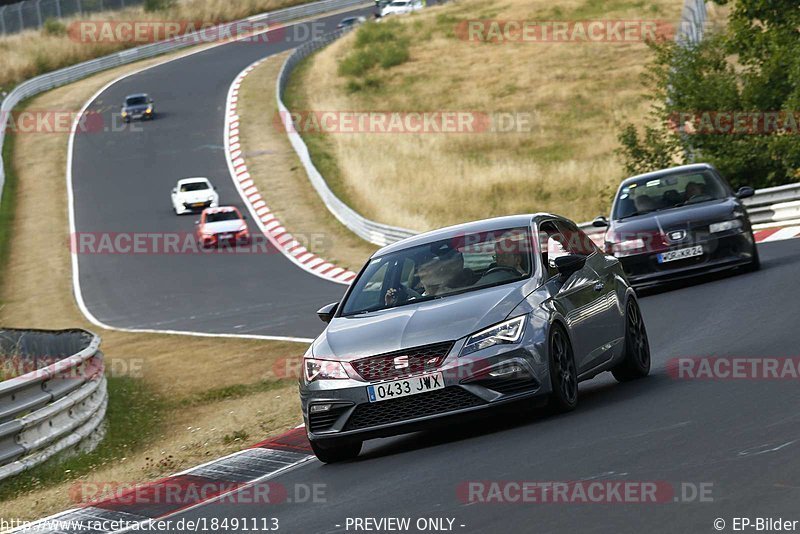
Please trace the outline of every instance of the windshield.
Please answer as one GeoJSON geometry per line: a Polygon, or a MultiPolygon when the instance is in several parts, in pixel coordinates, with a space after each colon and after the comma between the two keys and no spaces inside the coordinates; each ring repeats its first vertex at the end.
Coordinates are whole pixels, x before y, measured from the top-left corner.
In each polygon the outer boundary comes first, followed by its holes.
{"type": "Polygon", "coordinates": [[[342,309],[343,316],[380,310],[471,291],[525,279],[531,275],[531,248],[530,230],[525,227],[462,235],[394,252],[371,260],[355,283],[342,309]]]}
{"type": "Polygon", "coordinates": [[[209,189],[208,182],[192,182],[190,183],[186,183],[181,186],[180,191],[185,192],[197,191],[209,189]]]}
{"type": "Polygon", "coordinates": [[[206,213],[206,222],[210,223],[223,221],[236,220],[242,219],[237,211],[224,211],[220,212],[206,213]]]}
{"type": "Polygon", "coordinates": [[[698,172],[666,175],[660,178],[643,178],[625,185],[621,188],[615,201],[612,216],[615,220],[691,204],[726,198],[729,194],[723,182],[711,171],[702,171],[698,172]]]}
{"type": "Polygon", "coordinates": [[[126,106],[136,106],[144,105],[148,104],[147,97],[141,96],[135,97],[130,97],[126,99],[126,106]]]}

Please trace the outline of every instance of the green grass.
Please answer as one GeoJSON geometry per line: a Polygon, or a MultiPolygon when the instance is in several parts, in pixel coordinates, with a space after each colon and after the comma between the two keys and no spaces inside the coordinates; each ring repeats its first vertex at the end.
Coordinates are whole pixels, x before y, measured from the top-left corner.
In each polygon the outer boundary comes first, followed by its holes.
{"type": "Polygon", "coordinates": [[[113,463],[137,450],[141,449],[159,435],[164,422],[163,417],[166,406],[165,400],[154,393],[142,380],[129,377],[108,377],[109,398],[105,420],[106,434],[95,450],[89,453],[66,456],[59,455],[34,468],[0,484],[0,500],[12,498],[22,493],[32,491],[55,484],[75,479],[113,463]]]}
{"type": "MultiPolygon", "coordinates": [[[[11,163],[15,140],[15,135],[7,130],[5,137],[2,154],[5,172],[5,182],[0,209],[0,287],[3,286],[6,269],[10,254],[11,241],[10,237],[13,233],[13,227],[16,205],[15,201],[18,183],[16,171],[11,163]]],[[[0,299],[0,307],[4,303],[0,299]]]]}
{"type": "MultiPolygon", "coordinates": [[[[301,132],[301,136],[308,148],[312,161],[329,186],[344,203],[352,205],[351,200],[344,188],[340,169],[333,151],[333,143],[325,133],[301,132]]],[[[314,55],[313,54],[300,62],[292,72],[283,97],[284,104],[291,111],[305,112],[311,109],[308,100],[308,95],[304,87],[306,78],[311,75],[311,67],[314,55]]]]}
{"type": "Polygon", "coordinates": [[[380,24],[374,23],[368,23],[361,26],[356,31],[355,42],[352,50],[341,61],[338,68],[340,75],[348,77],[347,88],[351,92],[379,89],[381,85],[373,75],[376,68],[388,69],[402,64],[409,60],[410,56],[409,49],[410,40],[406,34],[408,26],[400,23],[395,20],[390,20],[380,24]]]}

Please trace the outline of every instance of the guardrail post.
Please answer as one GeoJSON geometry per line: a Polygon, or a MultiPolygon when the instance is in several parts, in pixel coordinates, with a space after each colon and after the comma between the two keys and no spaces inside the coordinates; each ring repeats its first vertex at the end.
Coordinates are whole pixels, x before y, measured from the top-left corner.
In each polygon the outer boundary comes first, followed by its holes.
{"type": "Polygon", "coordinates": [[[18,9],[17,9],[19,25],[20,33],[24,28],[24,22],[23,18],[22,9],[23,3],[21,2],[17,4],[18,9]]]}
{"type": "Polygon", "coordinates": [[[38,28],[41,28],[43,25],[41,9],[41,0],[35,0],[35,4],[37,13],[37,16],[38,28]]]}
{"type": "Polygon", "coordinates": [[[56,12],[58,18],[62,18],[61,0],[55,0],[56,12]]]}
{"type": "Polygon", "coordinates": [[[0,8],[0,27],[2,30],[2,34],[5,35],[6,33],[5,13],[5,9],[9,6],[5,5],[1,7],[0,8]]]}

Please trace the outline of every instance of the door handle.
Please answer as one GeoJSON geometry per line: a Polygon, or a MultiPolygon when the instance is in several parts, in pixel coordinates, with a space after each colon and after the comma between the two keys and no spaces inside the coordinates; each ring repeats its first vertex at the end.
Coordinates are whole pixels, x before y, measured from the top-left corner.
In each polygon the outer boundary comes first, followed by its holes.
{"type": "Polygon", "coordinates": [[[596,282],[594,285],[594,290],[596,291],[602,291],[605,285],[603,282],[596,282]]]}

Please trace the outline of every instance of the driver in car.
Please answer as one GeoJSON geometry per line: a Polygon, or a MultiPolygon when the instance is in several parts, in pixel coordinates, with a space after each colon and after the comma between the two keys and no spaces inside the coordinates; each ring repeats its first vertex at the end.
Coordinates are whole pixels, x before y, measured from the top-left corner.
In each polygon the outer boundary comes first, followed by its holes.
{"type": "MultiPolygon", "coordinates": [[[[434,296],[447,293],[459,288],[459,284],[454,284],[463,269],[463,257],[456,252],[440,256],[436,256],[431,254],[423,256],[417,262],[419,266],[416,273],[419,278],[422,289],[421,293],[406,287],[402,288],[406,301],[421,297],[434,296]]],[[[395,306],[401,297],[397,288],[389,288],[386,293],[384,299],[386,306],[395,306]]]]}
{"type": "Polygon", "coordinates": [[[690,182],[686,184],[685,193],[685,200],[690,201],[693,197],[705,195],[704,194],[703,186],[701,184],[694,182],[690,182]]]}

